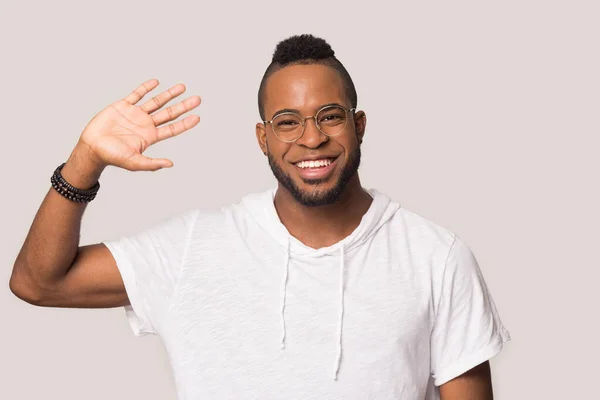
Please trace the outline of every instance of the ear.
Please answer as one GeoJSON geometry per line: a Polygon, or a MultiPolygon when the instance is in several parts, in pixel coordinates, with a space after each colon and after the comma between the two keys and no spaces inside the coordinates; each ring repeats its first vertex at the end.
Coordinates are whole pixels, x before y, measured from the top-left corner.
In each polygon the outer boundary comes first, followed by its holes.
{"type": "Polygon", "coordinates": [[[266,155],[268,150],[267,141],[267,137],[265,124],[261,122],[256,124],[255,128],[256,136],[258,143],[259,146],[262,152],[266,155]]]}
{"type": "Polygon", "coordinates": [[[362,111],[357,111],[354,116],[355,130],[358,142],[360,144],[362,143],[366,128],[366,114],[362,111]]]}

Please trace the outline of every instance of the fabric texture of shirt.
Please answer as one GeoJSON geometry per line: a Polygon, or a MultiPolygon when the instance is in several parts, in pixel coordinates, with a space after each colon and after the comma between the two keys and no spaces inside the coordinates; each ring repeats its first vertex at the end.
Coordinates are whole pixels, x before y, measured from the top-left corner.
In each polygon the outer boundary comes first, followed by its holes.
{"type": "Polygon", "coordinates": [[[334,245],[318,249],[310,248],[292,236],[278,218],[273,201],[276,189],[246,195],[240,202],[214,210],[193,209],[165,219],[135,234],[104,242],[115,258],[131,304],[124,308],[134,335],[158,334],[168,352],[179,400],[222,399],[346,399],[439,400],[439,386],[498,354],[510,337],[502,323],[473,253],[456,234],[410,211],[375,189],[367,190],[374,200],[355,231],[334,245]]]}

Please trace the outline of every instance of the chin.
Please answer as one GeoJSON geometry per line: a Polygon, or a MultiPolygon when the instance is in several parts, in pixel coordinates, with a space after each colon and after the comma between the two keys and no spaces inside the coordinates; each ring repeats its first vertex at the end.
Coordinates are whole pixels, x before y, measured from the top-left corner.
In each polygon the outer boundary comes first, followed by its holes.
{"type": "Polygon", "coordinates": [[[303,184],[295,187],[296,190],[291,190],[286,187],[297,202],[305,206],[310,207],[328,205],[337,202],[342,193],[344,188],[340,184],[339,179],[334,184],[321,182],[306,182],[303,184]]]}
{"type": "Polygon", "coordinates": [[[344,190],[338,185],[332,187],[322,188],[315,188],[312,190],[309,188],[300,188],[296,187],[291,190],[287,186],[286,188],[298,203],[306,207],[315,207],[333,204],[337,202],[344,190]]]}

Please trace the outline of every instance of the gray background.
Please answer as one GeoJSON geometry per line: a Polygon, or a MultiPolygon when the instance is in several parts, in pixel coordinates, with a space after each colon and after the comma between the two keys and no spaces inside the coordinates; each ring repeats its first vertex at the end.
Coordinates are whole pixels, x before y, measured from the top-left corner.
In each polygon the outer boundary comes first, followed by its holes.
{"type": "Polygon", "coordinates": [[[86,124],[97,112],[154,76],[162,82],[154,94],[182,81],[189,89],[181,98],[194,94],[202,95],[201,123],[187,133],[149,148],[147,155],[171,158],[176,167],[154,173],[107,169],[101,180],[102,190],[84,214],[81,245],[129,234],[192,206],[213,207],[236,201],[245,193],[270,188],[275,182],[254,137],[254,125],[259,119],[256,103],[257,87],[277,42],[293,34],[310,32],[328,40],[355,80],[360,107],[369,116],[360,172],[364,186],[383,190],[407,208],[459,234],[476,254],[503,320],[513,339],[492,363],[497,400],[596,398],[598,365],[599,194],[598,189],[600,35],[598,2],[568,1],[436,2],[238,2],[60,2],[20,2],[3,0],[0,6],[2,150],[0,285],[0,399],[175,399],[168,361],[156,337],[136,338],[130,332],[122,309],[82,310],[36,308],[16,299],[7,288],[13,262],[40,203],[50,186],[49,178],[55,167],[67,158],[86,124]]]}

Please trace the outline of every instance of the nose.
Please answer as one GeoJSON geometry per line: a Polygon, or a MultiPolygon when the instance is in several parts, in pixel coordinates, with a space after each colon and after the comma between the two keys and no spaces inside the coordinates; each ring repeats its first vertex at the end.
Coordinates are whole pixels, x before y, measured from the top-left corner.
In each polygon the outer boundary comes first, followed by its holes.
{"type": "Polygon", "coordinates": [[[328,141],[328,137],[319,130],[316,124],[316,120],[314,116],[312,117],[307,117],[305,120],[304,130],[303,134],[296,142],[297,144],[302,145],[306,147],[312,148],[316,148],[320,146],[324,142],[328,141]]]}

